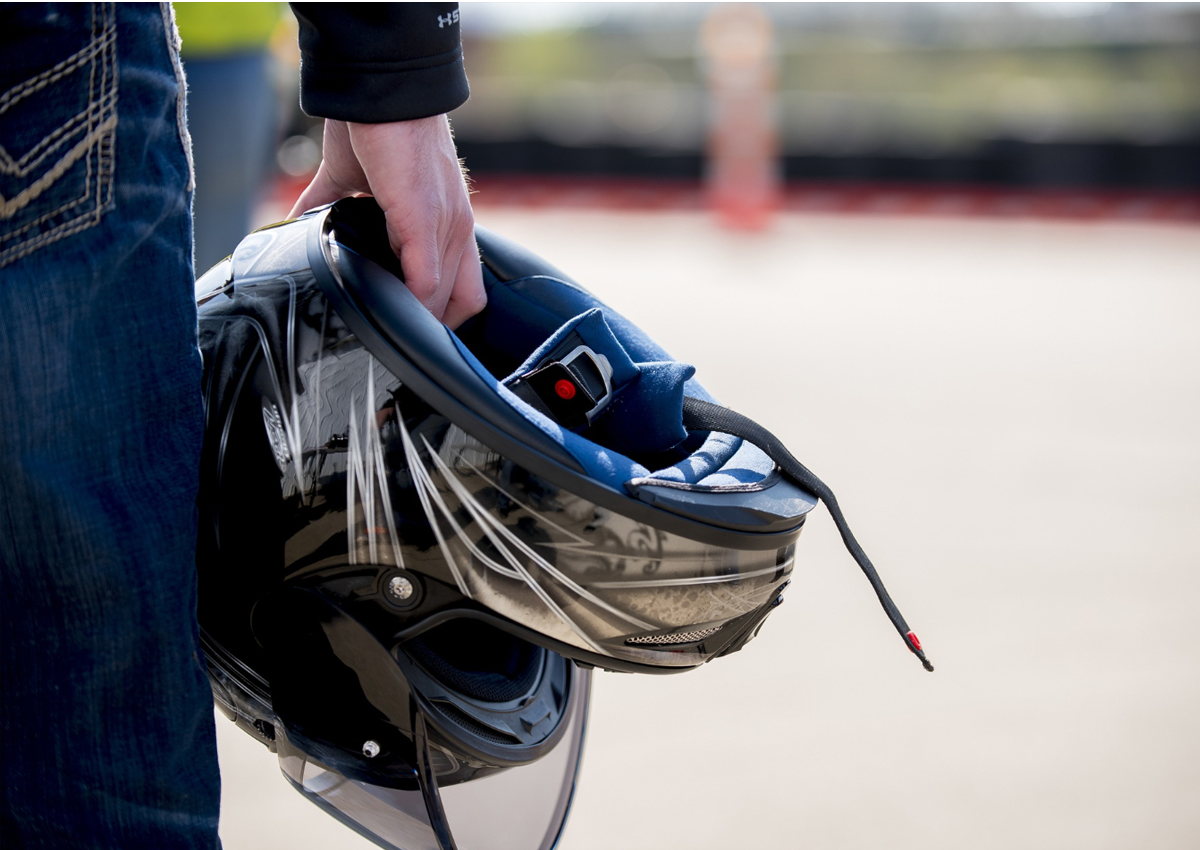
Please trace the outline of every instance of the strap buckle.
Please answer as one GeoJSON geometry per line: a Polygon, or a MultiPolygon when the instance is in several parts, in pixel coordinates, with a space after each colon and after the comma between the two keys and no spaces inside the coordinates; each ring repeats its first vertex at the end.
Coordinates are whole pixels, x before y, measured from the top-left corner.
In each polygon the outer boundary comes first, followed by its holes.
{"type": "Polygon", "coordinates": [[[613,397],[612,379],[613,369],[606,356],[597,353],[587,345],[579,344],[560,359],[548,362],[524,376],[511,388],[521,397],[564,426],[572,429],[589,425],[601,414],[613,397]],[[532,393],[521,392],[521,384],[525,385],[532,393]]]}

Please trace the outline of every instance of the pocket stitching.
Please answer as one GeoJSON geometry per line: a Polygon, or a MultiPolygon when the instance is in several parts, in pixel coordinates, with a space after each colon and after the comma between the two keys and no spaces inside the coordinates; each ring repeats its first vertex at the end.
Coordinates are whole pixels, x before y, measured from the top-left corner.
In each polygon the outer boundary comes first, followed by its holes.
{"type": "Polygon", "coordinates": [[[85,113],[88,120],[86,136],[36,184],[38,191],[29,195],[29,186],[10,201],[0,196],[0,218],[11,216],[43,192],[81,158],[86,157],[86,171],[83,194],[10,233],[0,235],[0,242],[9,241],[52,218],[87,202],[92,196],[92,184],[96,184],[95,207],[26,241],[0,249],[0,266],[25,256],[44,245],[83,230],[98,223],[112,197],[112,193],[118,81],[115,71],[116,38],[115,13],[112,3],[92,3],[92,44],[30,81],[21,84],[0,97],[0,101],[13,101],[12,92],[27,89],[32,93],[67,73],[63,68],[79,57],[90,57],[89,104],[85,113]],[[99,89],[96,84],[97,64],[100,72],[99,89]],[[94,151],[97,157],[94,166],[91,157],[94,151]]]}
{"type": "Polygon", "coordinates": [[[6,251],[0,251],[0,267],[12,261],[20,259],[49,243],[87,229],[95,225],[99,219],[99,215],[88,214],[71,220],[55,229],[12,247],[6,251]]]}
{"type": "Polygon", "coordinates": [[[115,27],[106,22],[104,31],[98,33],[93,24],[93,41],[86,47],[44,72],[13,87],[0,96],[0,115],[14,103],[67,75],[86,62],[94,60],[96,54],[108,47],[115,38],[115,27]]]}
{"type": "MultiPolygon", "coordinates": [[[[0,96],[0,115],[4,114],[10,107],[52,83],[56,82],[79,69],[86,63],[94,63],[97,54],[109,46],[115,39],[115,28],[106,28],[97,39],[95,26],[93,26],[93,40],[89,45],[36,77],[15,86],[0,96]]],[[[32,163],[26,163],[42,147],[69,129],[73,131],[76,125],[91,117],[89,113],[97,106],[90,100],[87,110],[76,115],[40,141],[34,147],[18,160],[14,160],[4,147],[0,144],[0,170],[20,176],[37,166],[53,148],[48,149],[32,163]]],[[[94,90],[94,80],[89,80],[90,90],[94,90]]],[[[105,105],[101,102],[100,109],[105,105]]]]}
{"type": "MultiPolygon", "coordinates": [[[[91,132],[60,159],[58,163],[43,176],[8,201],[0,196],[0,217],[14,214],[35,199],[81,158],[90,156],[93,148],[98,148],[106,135],[116,127],[117,116],[113,115],[101,125],[91,132]]],[[[88,200],[91,195],[92,163],[87,160],[87,177],[82,195],[43,215],[8,234],[0,236],[0,240],[11,239],[57,215],[88,200]]]]}
{"type": "MultiPolygon", "coordinates": [[[[61,146],[80,129],[80,125],[90,122],[97,105],[89,103],[89,107],[69,119],[43,138],[19,160],[14,161],[0,144],[0,171],[13,176],[21,177],[33,170],[45,159],[61,146]],[[37,158],[30,161],[36,153],[37,158]]],[[[106,105],[103,101],[98,106],[102,112],[106,105]]]]}

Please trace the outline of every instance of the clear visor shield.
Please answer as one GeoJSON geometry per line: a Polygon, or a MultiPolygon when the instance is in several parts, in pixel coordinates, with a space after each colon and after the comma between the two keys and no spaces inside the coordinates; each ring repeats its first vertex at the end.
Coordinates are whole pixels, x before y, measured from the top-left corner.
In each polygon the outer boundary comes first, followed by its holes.
{"type": "MultiPolygon", "coordinates": [[[[260,601],[255,633],[268,652],[277,749],[283,773],[298,790],[326,811],[381,846],[397,850],[547,850],[556,844],[571,800],[580,759],[590,687],[590,672],[552,653],[535,651],[532,676],[517,676],[523,683],[491,697],[451,690],[418,667],[405,650],[378,635],[319,592],[287,586],[260,601]],[[506,718],[531,721],[524,740],[502,737],[495,727],[506,718]]],[[[471,631],[469,623],[445,626],[487,673],[476,673],[498,689],[500,676],[481,641],[503,642],[511,637],[493,630],[471,631]]],[[[445,644],[440,658],[447,670],[468,668],[445,644]]]]}
{"type": "Polygon", "coordinates": [[[428,743],[423,720],[416,722],[420,790],[403,790],[351,779],[311,758],[288,740],[282,728],[276,742],[281,768],[290,783],[312,802],[365,837],[390,850],[550,850],[559,842],[573,794],[581,756],[590,687],[590,670],[577,670],[571,701],[563,721],[567,730],[552,751],[531,764],[501,770],[456,784],[442,785],[441,778],[460,771],[456,758],[428,743]]]}

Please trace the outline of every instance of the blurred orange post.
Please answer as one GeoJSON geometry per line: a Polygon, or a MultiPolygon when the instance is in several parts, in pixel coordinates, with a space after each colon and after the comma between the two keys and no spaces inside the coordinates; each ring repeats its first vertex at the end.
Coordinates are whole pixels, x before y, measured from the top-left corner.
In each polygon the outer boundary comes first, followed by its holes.
{"type": "Polygon", "coordinates": [[[775,97],[776,85],[772,23],[759,7],[749,4],[718,6],[704,21],[701,32],[701,44],[706,66],[709,95],[710,122],[706,176],[710,204],[722,225],[742,229],[766,228],[781,202],[782,186],[775,97]]]}

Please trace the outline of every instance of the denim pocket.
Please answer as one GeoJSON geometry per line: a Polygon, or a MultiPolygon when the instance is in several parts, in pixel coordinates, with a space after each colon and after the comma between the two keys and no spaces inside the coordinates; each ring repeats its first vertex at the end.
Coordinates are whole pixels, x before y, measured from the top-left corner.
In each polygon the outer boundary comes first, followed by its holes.
{"type": "Polygon", "coordinates": [[[39,19],[27,19],[15,33],[30,33],[15,40],[9,70],[31,75],[15,80],[7,73],[0,99],[0,268],[62,238],[94,226],[112,205],[117,117],[116,14],[111,3],[95,3],[65,8],[56,4],[31,4],[22,11],[31,15],[36,8],[39,19]]]}

